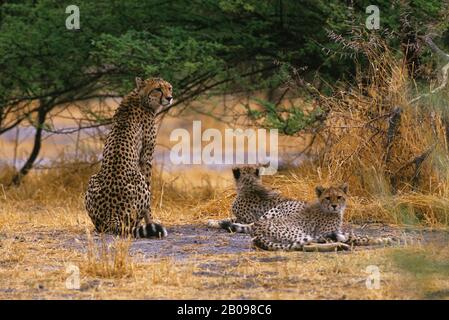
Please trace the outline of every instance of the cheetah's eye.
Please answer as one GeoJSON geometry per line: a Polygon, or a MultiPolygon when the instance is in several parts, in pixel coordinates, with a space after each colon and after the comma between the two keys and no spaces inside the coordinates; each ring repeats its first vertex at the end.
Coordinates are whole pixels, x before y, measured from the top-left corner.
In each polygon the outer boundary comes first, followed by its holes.
{"type": "Polygon", "coordinates": [[[337,196],[337,199],[340,200],[342,199],[342,196],[337,196]]]}
{"type": "Polygon", "coordinates": [[[332,199],[329,197],[324,198],[329,201],[332,199]]]}

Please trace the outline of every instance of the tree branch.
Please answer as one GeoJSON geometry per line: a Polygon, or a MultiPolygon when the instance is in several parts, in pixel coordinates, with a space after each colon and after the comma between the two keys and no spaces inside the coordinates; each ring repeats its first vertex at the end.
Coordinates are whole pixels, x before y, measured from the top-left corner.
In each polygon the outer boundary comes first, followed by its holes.
{"type": "Polygon", "coordinates": [[[443,51],[434,43],[430,37],[430,36],[427,35],[422,38],[434,53],[441,57],[445,60],[446,64],[441,68],[442,80],[440,85],[428,93],[420,95],[411,100],[410,103],[414,103],[420,100],[425,97],[429,96],[436,93],[440,91],[446,87],[448,83],[449,65],[449,54],[448,54],[443,51]]]}
{"type": "Polygon", "coordinates": [[[36,130],[33,148],[26,162],[23,166],[18,173],[13,176],[11,184],[18,186],[21,182],[23,177],[32,169],[33,165],[39,154],[41,148],[42,140],[42,133],[46,118],[47,113],[52,109],[48,107],[53,102],[47,103],[41,102],[40,107],[38,111],[38,115],[37,119],[36,130]]]}

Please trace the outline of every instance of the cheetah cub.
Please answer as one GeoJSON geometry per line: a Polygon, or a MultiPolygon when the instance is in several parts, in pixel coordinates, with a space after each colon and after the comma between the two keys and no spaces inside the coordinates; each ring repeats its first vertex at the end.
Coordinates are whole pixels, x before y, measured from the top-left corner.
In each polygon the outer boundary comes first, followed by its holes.
{"type": "Polygon", "coordinates": [[[282,250],[291,251],[295,250],[312,251],[322,251],[349,250],[352,245],[368,245],[385,244],[390,243],[391,238],[372,238],[365,236],[357,236],[353,234],[342,234],[342,228],[343,218],[346,205],[346,199],[349,186],[345,183],[338,187],[334,186],[327,188],[319,186],[316,189],[317,200],[308,204],[301,210],[297,210],[295,213],[288,216],[281,216],[273,219],[261,220],[254,223],[251,233],[254,245],[262,249],[269,250],[282,250]]]}
{"type": "Polygon", "coordinates": [[[250,233],[252,224],[256,221],[270,219],[281,216],[287,216],[300,210],[305,206],[305,202],[287,198],[275,191],[263,185],[261,181],[261,171],[264,166],[252,165],[235,166],[232,170],[235,182],[237,195],[232,205],[232,212],[235,218],[222,220],[208,220],[209,227],[226,229],[231,232],[244,233],[250,233]]]}

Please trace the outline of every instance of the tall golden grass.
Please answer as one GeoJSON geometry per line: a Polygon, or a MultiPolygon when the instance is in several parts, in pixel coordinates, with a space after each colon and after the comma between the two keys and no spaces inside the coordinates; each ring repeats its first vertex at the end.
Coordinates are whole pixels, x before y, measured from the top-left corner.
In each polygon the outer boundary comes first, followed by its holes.
{"type": "MultiPolygon", "coordinates": [[[[326,121],[314,147],[319,159],[311,166],[312,173],[315,166],[328,181],[349,181],[352,194],[357,196],[354,211],[359,211],[357,215],[363,218],[367,202],[378,213],[370,216],[385,218],[389,216],[396,222],[421,222],[432,225],[448,225],[449,218],[449,162],[444,115],[432,99],[423,100],[418,103],[411,102],[416,95],[414,82],[408,78],[406,64],[401,56],[393,52],[379,39],[373,42],[358,42],[357,47],[367,61],[363,69],[359,64],[354,85],[342,84],[335,87],[335,95],[331,97],[321,96],[322,104],[328,113],[326,121]]],[[[432,98],[448,100],[447,92],[432,98]]]]}

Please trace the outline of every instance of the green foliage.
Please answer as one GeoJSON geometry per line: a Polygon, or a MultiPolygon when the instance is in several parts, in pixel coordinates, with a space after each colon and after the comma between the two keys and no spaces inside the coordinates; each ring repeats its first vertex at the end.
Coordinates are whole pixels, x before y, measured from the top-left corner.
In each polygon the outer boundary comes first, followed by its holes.
{"type": "Polygon", "coordinates": [[[310,127],[318,121],[323,113],[318,107],[311,112],[305,112],[301,107],[297,106],[288,109],[277,105],[268,101],[259,99],[255,99],[258,103],[262,110],[247,108],[248,115],[251,119],[256,121],[261,120],[264,127],[278,129],[282,134],[289,135],[294,135],[310,127]]]}
{"type": "MultiPolygon", "coordinates": [[[[106,34],[100,35],[98,39],[94,43],[96,50],[95,55],[105,63],[113,65],[123,72],[130,74],[142,74],[147,76],[156,75],[160,75],[172,82],[177,89],[181,84],[177,82],[195,75],[200,75],[206,73],[215,74],[223,68],[224,61],[214,55],[218,51],[227,49],[224,46],[216,42],[196,39],[180,28],[167,28],[166,30],[162,30],[160,35],[147,32],[137,32],[133,30],[129,31],[124,34],[117,37],[112,35],[106,34]],[[176,38],[183,39],[182,41],[167,41],[167,33],[176,38]]],[[[125,90],[130,90],[125,84],[125,90]]]]}
{"type": "MultiPolygon", "coordinates": [[[[173,82],[178,100],[190,99],[204,92],[208,93],[276,88],[291,76],[282,65],[288,65],[299,71],[299,76],[309,81],[319,76],[326,81],[351,78],[354,71],[354,58],[339,54],[348,49],[329,37],[329,30],[346,38],[353,36],[351,30],[364,24],[367,16],[364,9],[371,4],[377,4],[381,11],[381,31],[392,30],[398,33],[390,39],[399,49],[403,21],[419,34],[431,31],[447,36],[448,21],[443,17],[447,10],[447,1],[433,0],[415,0],[406,2],[381,0],[376,1],[364,0],[355,2],[353,10],[340,0],[278,0],[195,0],[159,1],[79,0],[76,4],[80,7],[81,29],[76,31],[65,29],[66,7],[72,1],[38,0],[23,0],[0,4],[0,129],[5,105],[19,99],[38,99],[54,103],[80,99],[99,90],[113,90],[123,93],[130,89],[135,76],[162,76],[173,82]]],[[[279,117],[269,116],[269,122],[287,132],[294,132],[303,126],[312,123],[300,111],[293,111],[289,124],[281,126],[279,117]]]]}
{"type": "MultiPolygon", "coordinates": [[[[352,10],[346,3],[339,0],[193,0],[162,1],[158,0],[80,0],[76,1],[36,0],[15,0],[0,3],[0,135],[23,121],[39,120],[35,127],[49,130],[45,117],[52,108],[96,96],[125,93],[132,88],[134,77],[162,76],[173,84],[177,103],[193,99],[201,94],[209,94],[274,89],[291,80],[293,70],[296,77],[308,81],[320,78],[324,84],[342,80],[351,80],[354,74],[354,50],[345,41],[357,35],[354,31],[364,26],[367,15],[364,11],[368,5],[377,4],[381,12],[381,30],[371,32],[387,34],[389,45],[401,49],[420,35],[430,32],[443,35],[441,46],[449,37],[447,17],[448,0],[412,0],[408,1],[370,0],[355,1],[352,10]],[[80,30],[69,30],[65,28],[66,6],[76,4],[80,10],[80,30]]],[[[324,115],[321,110],[305,111],[299,105],[284,111],[275,107],[272,101],[260,102],[262,110],[250,111],[249,115],[262,121],[264,126],[276,128],[285,134],[292,135],[316,125],[324,115]]],[[[34,148],[21,174],[26,174],[39,153],[41,135],[37,133],[34,148]]],[[[104,123],[105,119],[86,111],[86,115],[95,122],[104,123]]],[[[330,92],[333,87],[325,84],[320,92],[330,92]]]]}

